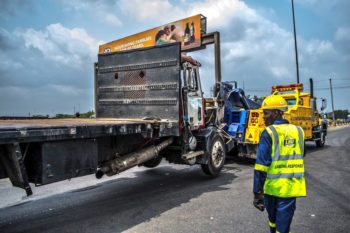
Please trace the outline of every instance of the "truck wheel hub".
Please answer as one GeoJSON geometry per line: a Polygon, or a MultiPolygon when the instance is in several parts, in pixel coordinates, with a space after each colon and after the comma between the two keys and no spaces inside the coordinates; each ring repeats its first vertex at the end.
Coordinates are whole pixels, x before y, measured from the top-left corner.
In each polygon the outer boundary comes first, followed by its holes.
{"type": "Polygon", "coordinates": [[[223,152],[224,150],[222,144],[218,141],[214,143],[212,151],[212,156],[211,154],[213,164],[215,167],[219,167],[221,165],[223,158],[223,152]]]}

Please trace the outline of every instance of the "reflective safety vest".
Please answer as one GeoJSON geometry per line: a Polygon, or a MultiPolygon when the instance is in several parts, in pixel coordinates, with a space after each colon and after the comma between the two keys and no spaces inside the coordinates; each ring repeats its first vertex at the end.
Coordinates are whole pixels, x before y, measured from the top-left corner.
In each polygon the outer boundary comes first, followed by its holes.
{"type": "Polygon", "coordinates": [[[301,127],[290,124],[277,124],[265,128],[272,139],[271,157],[272,159],[271,165],[267,169],[267,177],[264,186],[264,193],[270,195],[284,198],[306,196],[306,184],[304,175],[304,163],[303,159],[304,151],[304,133],[301,127]]]}

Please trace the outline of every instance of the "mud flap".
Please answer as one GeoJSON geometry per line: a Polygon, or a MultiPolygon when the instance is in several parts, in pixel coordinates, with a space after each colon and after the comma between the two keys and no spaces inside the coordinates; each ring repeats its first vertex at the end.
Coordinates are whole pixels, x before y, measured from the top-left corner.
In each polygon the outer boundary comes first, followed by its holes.
{"type": "Polygon", "coordinates": [[[32,191],[30,186],[29,183],[28,178],[24,164],[23,158],[19,144],[20,143],[12,143],[14,144],[9,144],[5,146],[2,155],[0,156],[0,160],[13,186],[17,187],[22,188],[26,191],[27,196],[28,196],[32,195],[32,191]]]}
{"type": "Polygon", "coordinates": [[[221,134],[218,131],[216,127],[207,127],[207,128],[199,130],[194,136],[196,137],[198,141],[197,150],[202,150],[206,153],[202,156],[197,157],[196,163],[201,164],[208,164],[209,159],[209,154],[211,143],[215,136],[217,135],[221,137],[222,138],[221,134]]]}

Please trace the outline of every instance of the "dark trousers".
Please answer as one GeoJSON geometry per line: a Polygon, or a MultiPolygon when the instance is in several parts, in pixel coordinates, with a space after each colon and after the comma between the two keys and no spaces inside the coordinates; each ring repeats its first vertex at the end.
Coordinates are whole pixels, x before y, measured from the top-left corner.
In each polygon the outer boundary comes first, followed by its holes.
{"type": "Polygon", "coordinates": [[[290,227],[296,206],[296,198],[280,198],[268,195],[265,195],[264,198],[265,206],[268,213],[269,223],[271,233],[289,233],[290,227]]]}

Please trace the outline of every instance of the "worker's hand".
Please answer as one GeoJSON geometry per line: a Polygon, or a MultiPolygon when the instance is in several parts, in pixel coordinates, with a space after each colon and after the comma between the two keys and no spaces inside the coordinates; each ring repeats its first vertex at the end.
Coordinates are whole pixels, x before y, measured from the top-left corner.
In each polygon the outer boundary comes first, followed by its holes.
{"type": "Polygon", "coordinates": [[[254,194],[254,198],[253,202],[254,208],[255,206],[258,210],[263,211],[264,211],[265,208],[264,203],[264,196],[263,194],[255,193],[254,194]]]}

